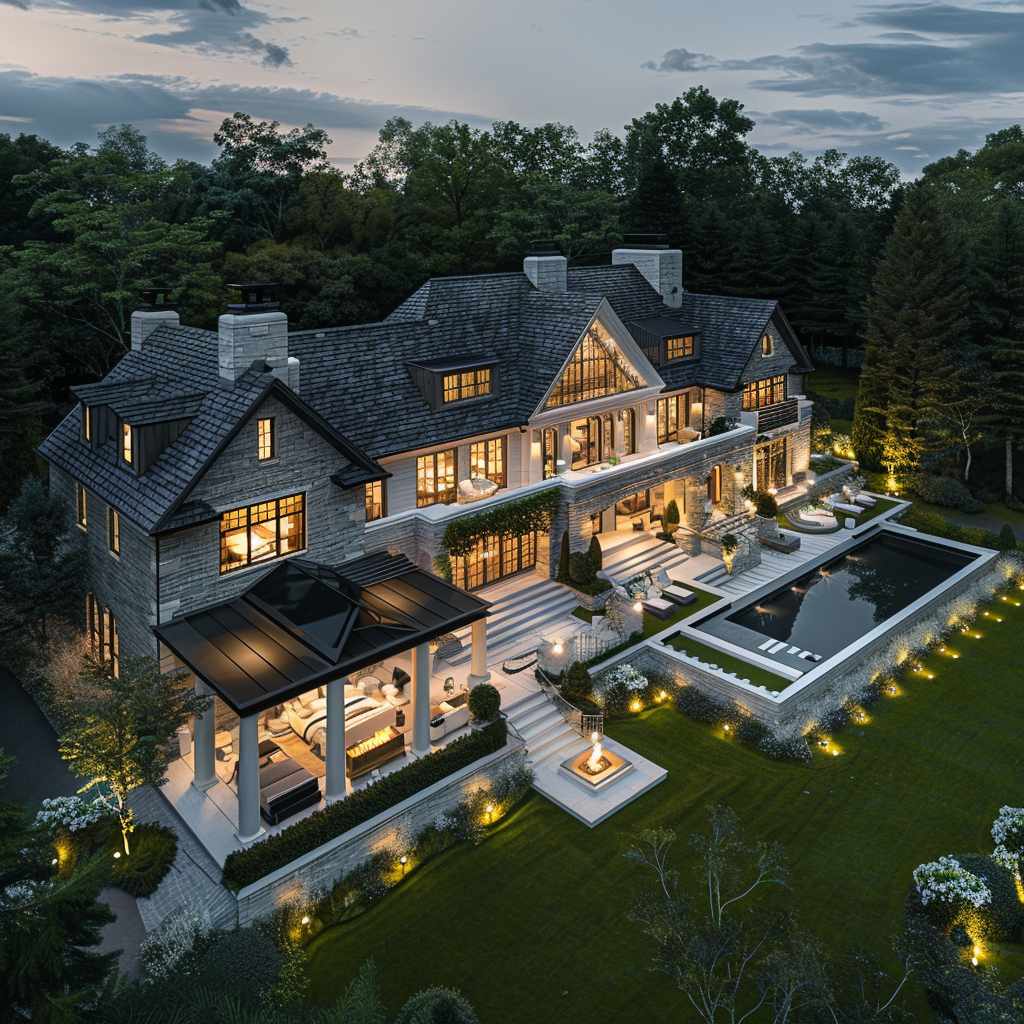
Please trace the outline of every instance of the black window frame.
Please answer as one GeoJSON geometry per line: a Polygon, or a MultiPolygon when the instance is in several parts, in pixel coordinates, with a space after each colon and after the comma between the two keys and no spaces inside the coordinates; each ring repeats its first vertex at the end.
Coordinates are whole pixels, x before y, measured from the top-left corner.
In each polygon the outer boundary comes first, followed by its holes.
{"type": "Polygon", "coordinates": [[[120,524],[118,512],[112,507],[108,505],[107,510],[107,537],[108,551],[115,556],[120,556],[120,524]]]}
{"type": "Polygon", "coordinates": [[[270,417],[257,417],[257,462],[266,462],[275,459],[277,455],[276,418],[272,416],[270,417]],[[269,447],[269,454],[265,455],[261,453],[263,448],[262,441],[262,424],[268,423],[269,447]]]}
{"type": "Polygon", "coordinates": [[[387,497],[386,482],[383,480],[369,481],[365,486],[365,496],[366,522],[372,522],[387,518],[387,497]]]}
{"type": "Polygon", "coordinates": [[[458,448],[456,447],[417,457],[416,466],[416,492],[417,508],[428,507],[438,504],[454,504],[458,498],[458,448]],[[443,491],[437,490],[438,472],[438,456],[450,456],[451,462],[451,486],[443,491]],[[428,459],[433,461],[433,477],[435,488],[433,492],[428,492],[421,487],[421,463],[425,463],[428,459]]]}
{"type": "Polygon", "coordinates": [[[782,374],[744,383],[742,397],[742,411],[752,411],[768,407],[786,401],[788,385],[788,374],[782,374]]]}
{"type": "Polygon", "coordinates": [[[218,554],[221,577],[255,565],[261,565],[294,555],[305,550],[308,542],[307,497],[305,490],[265,501],[255,502],[226,511],[220,516],[218,533],[219,547],[218,554]],[[256,527],[265,526],[269,523],[275,523],[275,553],[253,559],[251,534],[256,527]],[[245,561],[225,562],[226,536],[245,529],[247,536],[247,548],[245,561]],[[289,517],[297,517],[298,528],[294,538],[297,542],[296,547],[282,552],[281,520],[289,517]],[[274,505],[273,515],[260,512],[274,505]],[[244,525],[239,517],[245,512],[244,525]]]}

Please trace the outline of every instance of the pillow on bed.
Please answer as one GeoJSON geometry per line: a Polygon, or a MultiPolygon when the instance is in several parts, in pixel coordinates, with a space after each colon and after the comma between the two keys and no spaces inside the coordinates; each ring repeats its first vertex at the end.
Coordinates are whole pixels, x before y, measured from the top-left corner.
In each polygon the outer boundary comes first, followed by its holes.
{"type": "Polygon", "coordinates": [[[313,690],[299,695],[298,699],[303,707],[308,707],[317,698],[317,691],[313,690]]]}
{"type": "Polygon", "coordinates": [[[327,701],[326,697],[319,697],[314,699],[309,706],[313,710],[320,710],[325,709],[327,705],[327,701]]]}

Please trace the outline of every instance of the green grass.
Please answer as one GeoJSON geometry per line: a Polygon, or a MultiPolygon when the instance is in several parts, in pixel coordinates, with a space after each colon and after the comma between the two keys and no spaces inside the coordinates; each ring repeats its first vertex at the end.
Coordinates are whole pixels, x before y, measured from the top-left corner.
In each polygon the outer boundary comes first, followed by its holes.
{"type": "MultiPolygon", "coordinates": [[[[324,1004],[337,998],[366,957],[375,956],[388,1005],[394,1012],[411,994],[432,984],[458,987],[472,1001],[482,1021],[572,1024],[594,1020],[638,1020],[658,1024],[693,1019],[683,997],[666,978],[648,971],[653,946],[625,916],[631,900],[652,881],[621,855],[639,828],[665,826],[679,833],[672,860],[692,892],[694,859],[684,839],[706,823],[706,804],[727,803],[738,812],[750,839],[778,840],[788,849],[793,901],[804,927],[835,948],[870,947],[894,965],[889,938],[899,926],[913,867],[944,854],[993,849],[989,830],[1001,804],[1021,805],[1022,723],[1019,653],[1024,637],[1024,609],[999,601],[1003,623],[982,620],[982,641],[958,637],[947,654],[934,654],[924,665],[934,680],[911,674],[899,695],[869,709],[870,721],[838,735],[839,757],[818,756],[810,767],[774,763],[663,706],[609,725],[609,735],[668,769],[666,781],[592,831],[539,796],[533,794],[480,845],[456,847],[421,868],[372,911],[319,935],[310,946],[311,998],[324,1004]]],[[[993,955],[1009,981],[1021,970],[1020,952],[993,955]]],[[[907,993],[917,1021],[932,1020],[916,983],[907,993]]]]}
{"type": "Polygon", "coordinates": [[[858,392],[860,368],[843,368],[828,366],[824,366],[805,376],[805,388],[816,393],[842,401],[848,398],[855,398],[858,392]]]}
{"type": "Polygon", "coordinates": [[[782,692],[793,680],[773,673],[685,636],[680,636],[671,640],[670,644],[676,651],[682,651],[707,663],[717,665],[726,672],[733,672],[741,679],[746,679],[755,685],[765,685],[769,691],[776,690],[782,692]]]}
{"type": "MultiPolygon", "coordinates": [[[[682,606],[667,619],[660,619],[645,611],[643,617],[643,634],[645,638],[655,635],[672,625],[688,617],[719,600],[720,596],[701,589],[686,581],[672,581],[678,585],[693,592],[697,597],[697,601],[687,606],[682,606]]],[[[577,606],[572,613],[576,617],[587,623],[591,622],[595,613],[581,606],[577,606]]]]}

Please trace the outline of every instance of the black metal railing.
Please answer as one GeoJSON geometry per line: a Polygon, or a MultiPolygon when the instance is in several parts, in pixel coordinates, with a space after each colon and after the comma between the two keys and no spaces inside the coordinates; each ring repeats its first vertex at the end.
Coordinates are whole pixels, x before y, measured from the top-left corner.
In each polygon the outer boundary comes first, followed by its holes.
{"type": "Polygon", "coordinates": [[[758,422],[757,429],[760,434],[782,426],[797,423],[799,418],[799,402],[795,398],[758,410],[758,422]]]}

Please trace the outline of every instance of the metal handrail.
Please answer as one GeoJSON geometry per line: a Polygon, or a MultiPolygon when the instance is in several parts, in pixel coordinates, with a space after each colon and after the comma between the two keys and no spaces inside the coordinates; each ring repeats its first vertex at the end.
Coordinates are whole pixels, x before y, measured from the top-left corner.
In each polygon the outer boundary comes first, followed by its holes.
{"type": "Polygon", "coordinates": [[[544,671],[538,668],[538,680],[544,693],[551,701],[570,727],[582,737],[588,740],[596,732],[600,739],[604,734],[604,713],[595,714],[582,712],[563,697],[544,671]]]}

